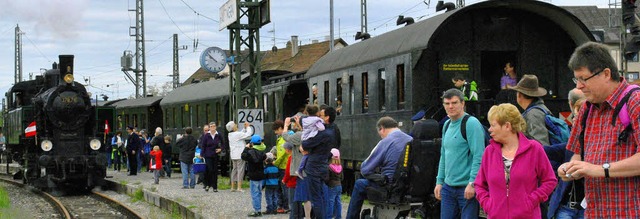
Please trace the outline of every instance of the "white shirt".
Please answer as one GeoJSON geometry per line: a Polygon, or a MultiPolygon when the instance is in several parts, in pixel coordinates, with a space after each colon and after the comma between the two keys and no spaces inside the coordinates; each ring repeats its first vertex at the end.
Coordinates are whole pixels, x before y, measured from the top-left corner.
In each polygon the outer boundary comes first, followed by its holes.
{"type": "Polygon", "coordinates": [[[250,126],[240,131],[238,131],[232,132],[228,134],[230,151],[230,157],[232,160],[236,160],[241,159],[241,154],[245,147],[245,140],[249,139],[253,134],[253,130],[252,130],[251,126],[250,126]]]}

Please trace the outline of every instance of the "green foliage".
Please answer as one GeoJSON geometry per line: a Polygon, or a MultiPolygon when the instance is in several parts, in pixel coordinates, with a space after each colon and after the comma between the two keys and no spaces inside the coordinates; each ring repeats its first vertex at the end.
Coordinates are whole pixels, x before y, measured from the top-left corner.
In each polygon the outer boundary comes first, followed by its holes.
{"type": "Polygon", "coordinates": [[[0,187],[0,209],[8,209],[12,206],[11,205],[10,199],[7,192],[4,188],[5,187],[0,187]]]}
{"type": "Polygon", "coordinates": [[[130,195],[132,198],[132,202],[144,201],[144,196],[143,187],[141,186],[135,190],[133,194],[130,194],[130,195]]]}

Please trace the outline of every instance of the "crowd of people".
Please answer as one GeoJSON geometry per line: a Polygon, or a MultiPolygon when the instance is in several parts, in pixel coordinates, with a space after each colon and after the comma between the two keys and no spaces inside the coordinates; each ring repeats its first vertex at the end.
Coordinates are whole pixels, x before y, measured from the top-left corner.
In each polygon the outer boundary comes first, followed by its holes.
{"type": "MultiPolygon", "coordinates": [[[[445,91],[441,98],[448,120],[443,123],[441,152],[433,194],[440,202],[440,218],[477,218],[481,209],[491,218],[640,218],[640,200],[635,193],[640,177],[640,138],[640,113],[640,93],[621,76],[606,46],[596,43],[586,43],[575,50],[568,63],[576,88],[569,92],[572,125],[569,140],[562,144],[551,144],[548,123],[544,122],[550,111],[542,99],[548,92],[539,85],[537,75],[524,74],[517,84],[513,62],[506,63],[505,75],[501,80],[501,88],[514,91],[516,103],[503,103],[491,107],[487,115],[489,126],[490,144],[485,144],[485,129],[478,119],[466,112],[465,102],[474,100],[464,90],[464,78],[454,78],[456,87],[445,91]]],[[[336,110],[332,106],[309,104],[303,112],[274,123],[272,132],[276,137],[275,145],[266,145],[261,136],[253,134],[251,124],[245,123],[241,131],[233,121],[224,125],[228,132],[229,155],[232,163],[231,180],[231,192],[243,192],[242,183],[245,173],[249,180],[252,209],[248,217],[288,213],[290,218],[341,218],[342,168],[340,161],[340,132],[335,124],[336,110]],[[263,189],[267,205],[264,212],[261,205],[263,189]]],[[[363,202],[367,197],[366,187],[375,186],[366,175],[380,174],[392,181],[398,159],[405,145],[414,138],[401,131],[397,121],[390,117],[381,117],[375,126],[381,139],[361,166],[362,178],[355,181],[346,218],[359,218],[363,202]]],[[[153,138],[128,126],[129,137],[124,140],[119,132],[112,139],[111,147],[107,152],[109,167],[119,171],[124,155],[130,175],[138,174],[141,164],[154,171],[156,184],[163,174],[170,178],[171,137],[162,137],[162,130],[158,127],[153,138]]],[[[215,122],[204,126],[204,134],[197,140],[189,127],[175,145],[179,148],[184,189],[195,188],[194,158],[202,157],[207,168],[201,176],[205,191],[217,191],[217,156],[224,151],[224,138],[217,131],[215,122]]]]}

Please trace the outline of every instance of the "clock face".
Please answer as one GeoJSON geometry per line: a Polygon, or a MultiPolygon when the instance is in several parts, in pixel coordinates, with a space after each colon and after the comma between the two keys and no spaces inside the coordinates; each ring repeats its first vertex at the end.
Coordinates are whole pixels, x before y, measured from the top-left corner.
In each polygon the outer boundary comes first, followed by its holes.
{"type": "Polygon", "coordinates": [[[209,47],[202,53],[200,63],[202,68],[203,68],[212,73],[217,73],[223,70],[226,66],[226,57],[227,59],[225,52],[221,49],[217,47],[209,47]]]}

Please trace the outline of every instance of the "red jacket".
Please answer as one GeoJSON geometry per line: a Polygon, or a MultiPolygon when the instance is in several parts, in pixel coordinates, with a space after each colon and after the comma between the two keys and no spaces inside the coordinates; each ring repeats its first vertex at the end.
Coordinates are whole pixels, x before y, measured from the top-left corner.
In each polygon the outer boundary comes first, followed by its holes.
{"type": "Polygon", "coordinates": [[[297,178],[296,176],[291,176],[290,173],[290,168],[292,157],[293,156],[289,156],[286,167],[284,176],[282,181],[286,184],[287,188],[296,188],[297,178]]]}
{"type": "Polygon", "coordinates": [[[161,150],[155,151],[157,150],[153,150],[149,153],[152,158],[155,157],[156,166],[155,168],[151,168],[151,164],[152,162],[150,159],[149,168],[151,170],[158,170],[162,169],[162,154],[163,154],[161,150]]]}

